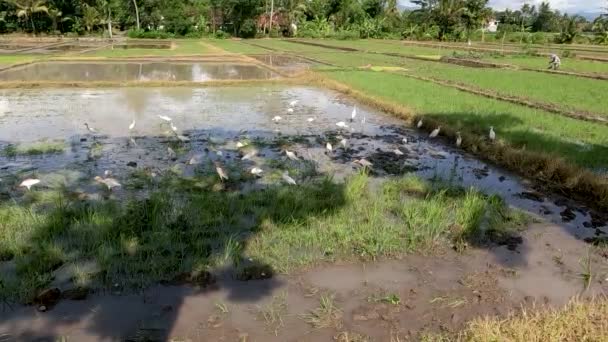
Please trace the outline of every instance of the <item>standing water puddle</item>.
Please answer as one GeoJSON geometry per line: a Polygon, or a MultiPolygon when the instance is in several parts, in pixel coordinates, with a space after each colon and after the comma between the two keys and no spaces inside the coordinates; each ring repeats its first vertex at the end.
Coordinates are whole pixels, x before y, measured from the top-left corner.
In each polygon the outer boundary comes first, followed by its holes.
{"type": "Polygon", "coordinates": [[[0,72],[0,81],[26,81],[75,82],[112,81],[116,82],[129,81],[179,81],[202,82],[213,80],[269,79],[281,77],[270,70],[255,65],[247,64],[205,63],[155,63],[151,62],[131,63],[101,63],[79,62],[46,62],[44,63],[36,63],[0,72]]]}
{"type": "MultiPolygon", "coordinates": [[[[405,127],[394,117],[358,104],[338,93],[327,90],[300,86],[289,87],[265,86],[258,87],[80,89],[4,90],[0,101],[0,149],[6,151],[7,146],[43,141],[64,141],[66,147],[63,153],[38,156],[0,156],[0,179],[13,180],[0,182],[0,199],[9,196],[16,181],[34,174],[50,184],[60,173],[69,186],[94,189],[92,177],[110,169],[120,181],[127,181],[131,172],[136,169],[146,169],[161,174],[170,169],[179,168],[186,175],[194,173],[198,165],[189,165],[192,159],[201,159],[203,164],[216,159],[233,169],[247,169],[257,165],[268,170],[273,166],[269,161],[285,157],[277,141],[290,138],[292,144],[289,149],[295,151],[300,158],[314,162],[320,172],[331,174],[339,180],[358,170],[352,161],[363,157],[372,162],[375,176],[382,177],[412,172],[428,179],[439,178],[464,187],[476,187],[487,193],[498,193],[512,206],[542,217],[559,225],[578,238],[588,238],[605,233],[605,222],[591,210],[578,206],[566,199],[546,196],[535,191],[532,184],[518,177],[479,161],[457,149],[442,144],[405,127]],[[158,116],[170,116],[177,133],[189,139],[178,158],[168,156],[167,147],[177,142],[170,126],[158,116]],[[250,160],[242,161],[236,142],[245,139],[259,145],[258,154],[250,160]],[[354,105],[358,108],[357,120],[351,123],[349,119],[354,105]],[[327,153],[324,145],[328,140],[334,142],[334,152],[327,153]],[[347,148],[340,147],[338,135],[348,139],[347,148]],[[92,136],[85,128],[85,122],[99,132],[92,136]],[[92,146],[98,146],[97,156],[91,157],[92,146]],[[335,123],[344,121],[349,128],[339,128],[335,123]],[[128,127],[133,119],[137,123],[131,132],[128,127]],[[397,148],[405,154],[399,156],[393,152],[397,148]],[[291,113],[287,109],[296,101],[291,113]],[[279,115],[281,120],[272,120],[279,115]]],[[[271,180],[263,178],[254,182],[261,186],[271,180]]],[[[195,65],[184,66],[193,70],[195,65]]],[[[116,68],[126,68],[123,63],[116,68]]]]}

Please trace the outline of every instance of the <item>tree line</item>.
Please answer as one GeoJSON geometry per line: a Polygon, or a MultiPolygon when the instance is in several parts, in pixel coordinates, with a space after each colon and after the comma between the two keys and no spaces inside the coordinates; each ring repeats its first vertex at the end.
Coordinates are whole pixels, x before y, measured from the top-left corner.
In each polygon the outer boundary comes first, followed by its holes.
{"type": "Polygon", "coordinates": [[[410,0],[415,9],[400,9],[396,0],[0,0],[0,33],[20,32],[38,34],[84,35],[101,33],[111,36],[112,32],[129,31],[129,36],[159,38],[171,37],[234,36],[249,38],[259,36],[288,36],[354,38],[384,38],[456,41],[476,39],[486,39],[486,28],[489,21],[498,21],[498,32],[488,36],[492,39],[508,37],[523,42],[545,42],[549,39],[564,43],[570,43],[585,39],[608,45],[608,0],[606,6],[606,13],[591,21],[577,15],[565,14],[551,8],[547,1],[537,6],[525,4],[518,10],[495,11],[488,6],[488,0],[410,0]]]}

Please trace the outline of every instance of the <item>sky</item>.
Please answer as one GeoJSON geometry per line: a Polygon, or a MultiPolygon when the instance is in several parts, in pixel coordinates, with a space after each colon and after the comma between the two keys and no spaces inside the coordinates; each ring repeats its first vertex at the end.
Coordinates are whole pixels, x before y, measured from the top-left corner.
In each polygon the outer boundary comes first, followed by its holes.
{"type": "MultiPolygon", "coordinates": [[[[552,8],[557,9],[563,12],[573,13],[586,12],[601,12],[602,7],[608,6],[608,1],[604,0],[545,0],[550,3],[552,8]]],[[[496,10],[503,10],[506,8],[515,9],[519,9],[524,2],[524,0],[490,0],[488,4],[496,10]]],[[[399,0],[400,4],[406,7],[411,7],[411,4],[409,0],[399,0]]],[[[530,4],[534,4],[538,5],[543,0],[525,0],[530,4]]]]}

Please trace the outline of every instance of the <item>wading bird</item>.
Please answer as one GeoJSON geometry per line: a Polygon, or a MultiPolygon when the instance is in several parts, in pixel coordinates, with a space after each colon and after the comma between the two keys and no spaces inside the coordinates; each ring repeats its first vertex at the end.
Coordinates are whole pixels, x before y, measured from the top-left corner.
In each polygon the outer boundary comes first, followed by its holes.
{"type": "Polygon", "coordinates": [[[315,121],[315,119],[311,117],[312,118],[308,118],[307,121],[307,122],[311,123],[315,121]]]}
{"type": "Polygon", "coordinates": [[[459,147],[460,147],[462,143],[462,139],[461,134],[460,132],[456,132],[457,137],[456,140],[456,146],[459,147]]]}
{"type": "Polygon", "coordinates": [[[136,122],[134,118],[128,128],[130,130],[128,131],[132,131],[135,128],[136,122]]]}
{"type": "Polygon", "coordinates": [[[272,119],[273,122],[277,123],[282,120],[282,117],[280,116],[274,116],[272,119]]]}
{"type": "Polygon", "coordinates": [[[178,129],[177,128],[173,123],[171,120],[170,125],[170,126],[173,132],[177,132],[178,129]]]}
{"type": "Polygon", "coordinates": [[[347,148],[348,143],[347,139],[344,138],[340,140],[340,144],[343,148],[347,148]]]}
{"type": "Polygon", "coordinates": [[[493,141],[496,139],[496,134],[494,130],[493,126],[490,127],[489,138],[492,142],[493,141]]]}
{"type": "Polygon", "coordinates": [[[417,128],[421,128],[423,125],[423,121],[424,120],[420,119],[417,124],[417,128]]]}
{"type": "Polygon", "coordinates": [[[403,156],[404,154],[403,152],[398,149],[394,149],[396,150],[393,150],[393,153],[398,156],[403,156]]]}
{"type": "Polygon", "coordinates": [[[327,142],[326,145],[326,149],[328,152],[332,152],[333,148],[331,143],[329,142],[327,142]]]}
{"type": "Polygon", "coordinates": [[[366,116],[363,116],[362,121],[361,119],[361,124],[364,125],[366,124],[366,116]]]}
{"type": "Polygon", "coordinates": [[[120,187],[121,185],[116,179],[112,178],[103,178],[99,176],[97,176],[93,179],[96,181],[101,184],[103,184],[107,187],[109,191],[113,191],[111,190],[116,187],[120,187]]]}
{"type": "Polygon", "coordinates": [[[294,113],[294,109],[292,108],[288,108],[287,111],[289,114],[293,114],[294,113]]]}
{"type": "Polygon", "coordinates": [[[355,105],[351,114],[351,122],[353,122],[357,115],[357,109],[356,105],[355,105]]]}
{"type": "Polygon", "coordinates": [[[433,138],[437,137],[440,132],[441,128],[441,126],[439,126],[430,133],[429,138],[433,138]]]}
{"type": "Polygon", "coordinates": [[[286,171],[282,174],[282,178],[287,184],[292,185],[297,185],[296,181],[291,177],[289,175],[288,171],[286,171]]]}
{"type": "Polygon", "coordinates": [[[288,158],[292,160],[299,160],[299,159],[294,152],[293,152],[286,150],[285,152],[288,158]]]}
{"type": "Polygon", "coordinates": [[[183,135],[177,135],[178,140],[179,140],[183,143],[189,142],[190,140],[189,138],[183,135]]]}
{"type": "Polygon", "coordinates": [[[113,174],[114,173],[110,170],[105,170],[104,173],[104,177],[111,177],[113,174]]]}
{"type": "Polygon", "coordinates": [[[221,166],[222,165],[218,162],[215,162],[215,168],[217,173],[220,178],[221,181],[228,180],[229,178],[227,174],[221,166]]]}
{"type": "Polygon", "coordinates": [[[93,134],[98,132],[97,130],[90,126],[89,125],[89,124],[85,122],[84,124],[87,130],[91,133],[93,133],[93,134]]]}
{"type": "Polygon", "coordinates": [[[363,158],[362,158],[358,160],[353,161],[355,162],[354,163],[358,164],[364,167],[365,168],[370,168],[374,165],[372,163],[367,160],[363,158]]]}
{"type": "Polygon", "coordinates": [[[289,103],[290,107],[294,107],[299,101],[300,100],[294,100],[289,103]]]}
{"type": "Polygon", "coordinates": [[[242,157],[241,160],[250,160],[254,157],[255,157],[257,153],[258,152],[254,150],[252,151],[251,151],[242,157]]]}
{"type": "Polygon", "coordinates": [[[241,148],[245,147],[248,144],[239,141],[239,142],[236,143],[236,147],[240,149],[241,148]]]}
{"type": "Polygon", "coordinates": [[[407,144],[408,142],[407,136],[406,138],[405,136],[402,140],[403,145],[404,144],[407,144]]]}
{"type": "Polygon", "coordinates": [[[21,187],[26,187],[28,191],[31,190],[31,187],[40,183],[41,181],[38,179],[34,179],[28,178],[21,182],[22,183],[18,186],[21,187]]]}
{"type": "Polygon", "coordinates": [[[175,159],[177,156],[176,152],[170,147],[167,147],[167,151],[170,159],[175,159]]]}
{"type": "Polygon", "coordinates": [[[250,171],[250,172],[252,175],[260,177],[263,172],[263,170],[257,167],[253,167],[250,171]]]}
{"type": "Polygon", "coordinates": [[[158,117],[162,120],[167,122],[171,122],[172,120],[173,119],[167,116],[162,115],[158,115],[158,117]]]}
{"type": "Polygon", "coordinates": [[[203,159],[203,155],[197,154],[199,155],[196,155],[192,156],[190,160],[188,161],[188,165],[196,165],[201,164],[201,163],[203,159]]]}
{"type": "Polygon", "coordinates": [[[341,121],[337,123],[336,122],[336,126],[340,127],[341,128],[348,128],[348,126],[345,122],[341,121]]]}

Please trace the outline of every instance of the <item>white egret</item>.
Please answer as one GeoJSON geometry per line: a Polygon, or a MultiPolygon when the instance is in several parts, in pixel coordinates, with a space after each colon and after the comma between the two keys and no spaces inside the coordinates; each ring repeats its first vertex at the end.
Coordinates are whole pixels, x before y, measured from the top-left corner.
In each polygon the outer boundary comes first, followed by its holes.
{"type": "Polygon", "coordinates": [[[289,114],[293,114],[294,113],[294,109],[292,108],[288,108],[287,111],[289,114]]]}
{"type": "Polygon", "coordinates": [[[296,181],[291,177],[289,175],[288,171],[286,171],[282,174],[282,178],[287,184],[292,185],[297,185],[296,181]]]}
{"type": "Polygon", "coordinates": [[[490,127],[489,138],[492,142],[493,141],[496,139],[496,134],[494,130],[493,126],[490,127]]]}
{"type": "Polygon", "coordinates": [[[263,170],[257,167],[253,167],[250,171],[250,172],[252,175],[260,177],[263,172],[263,170]]]}
{"type": "Polygon", "coordinates": [[[272,119],[273,122],[277,123],[282,120],[282,117],[280,116],[274,116],[272,119]]]}
{"type": "Polygon", "coordinates": [[[366,124],[366,116],[363,116],[362,121],[361,119],[361,124],[364,125],[366,124]]]}
{"type": "Polygon", "coordinates": [[[98,131],[92,127],[90,126],[89,125],[89,124],[85,122],[84,124],[87,130],[91,133],[97,133],[98,131]]]}
{"type": "Polygon", "coordinates": [[[374,165],[372,163],[367,160],[363,158],[362,158],[358,160],[353,161],[356,163],[364,167],[370,168],[374,165]]]}
{"type": "Polygon", "coordinates": [[[216,155],[222,157],[223,157],[223,152],[221,150],[217,150],[219,151],[216,151],[216,155]]]}
{"type": "Polygon", "coordinates": [[[398,156],[402,156],[405,154],[397,148],[398,149],[393,150],[393,153],[398,156]]]}
{"type": "Polygon", "coordinates": [[[429,138],[433,138],[437,137],[440,132],[441,128],[441,126],[439,126],[430,133],[429,138]]]}
{"type": "Polygon", "coordinates": [[[120,187],[121,185],[116,179],[112,178],[103,178],[99,176],[97,176],[93,179],[99,183],[104,184],[110,191],[114,188],[116,187],[120,187]]]}
{"type": "Polygon", "coordinates": [[[190,160],[188,161],[188,165],[197,165],[202,163],[203,155],[197,154],[199,155],[196,155],[192,156],[190,160]]]}
{"type": "Polygon", "coordinates": [[[162,115],[158,115],[158,117],[162,120],[167,122],[171,122],[172,120],[173,119],[167,116],[162,115]]]}
{"type": "Polygon", "coordinates": [[[420,119],[417,124],[417,128],[421,128],[423,125],[423,121],[424,120],[420,119]]]}
{"type": "Polygon", "coordinates": [[[336,126],[340,127],[341,128],[348,128],[348,126],[345,122],[341,121],[337,123],[336,122],[336,126]]]}
{"type": "Polygon", "coordinates": [[[315,121],[315,119],[311,117],[307,119],[307,122],[311,123],[315,121]]]}
{"type": "Polygon", "coordinates": [[[111,177],[113,174],[114,173],[110,170],[105,170],[104,173],[104,177],[111,177]]]}
{"type": "Polygon", "coordinates": [[[348,143],[347,139],[344,138],[340,140],[340,144],[343,148],[347,148],[348,143]]]}
{"type": "Polygon", "coordinates": [[[176,152],[170,147],[167,147],[167,151],[170,159],[175,159],[177,156],[176,152]]]}
{"type": "Polygon", "coordinates": [[[456,146],[459,147],[460,147],[462,143],[462,139],[461,134],[460,132],[456,132],[457,137],[456,142],[456,146]]]}
{"type": "Polygon", "coordinates": [[[333,148],[331,143],[329,142],[327,142],[326,145],[326,149],[328,152],[332,152],[333,148]]]}
{"type": "Polygon", "coordinates": [[[171,120],[170,125],[170,126],[173,132],[177,132],[178,129],[177,128],[173,123],[171,120]]]}
{"type": "Polygon", "coordinates": [[[351,122],[353,122],[357,115],[357,109],[356,105],[355,105],[351,114],[351,122]]]}
{"type": "Polygon", "coordinates": [[[294,152],[293,152],[286,150],[285,152],[288,158],[292,160],[299,160],[299,159],[294,152]]]}
{"type": "Polygon", "coordinates": [[[29,179],[25,179],[19,186],[20,187],[26,187],[28,191],[31,190],[31,187],[42,182],[38,179],[34,179],[28,178],[29,179]]]}
{"type": "Polygon", "coordinates": [[[300,100],[294,100],[289,103],[290,107],[294,107],[299,101],[300,100]]]}
{"type": "Polygon", "coordinates": [[[405,136],[402,140],[403,145],[404,144],[407,144],[408,142],[407,136],[406,138],[405,136]]]}
{"type": "Polygon", "coordinates": [[[217,173],[220,178],[221,181],[228,180],[229,178],[227,174],[221,166],[220,163],[216,162],[215,164],[215,168],[217,173]]]}
{"type": "Polygon", "coordinates": [[[254,157],[255,157],[257,153],[258,152],[254,150],[252,151],[251,151],[242,157],[241,160],[250,160],[254,157]]]}
{"type": "Polygon", "coordinates": [[[236,147],[239,148],[239,149],[244,147],[248,145],[247,144],[239,141],[239,142],[236,143],[236,147]]]}
{"type": "Polygon", "coordinates": [[[129,131],[131,131],[135,128],[136,122],[134,118],[131,123],[128,128],[129,128],[129,131]]]}
{"type": "Polygon", "coordinates": [[[178,140],[179,140],[183,143],[189,142],[190,140],[189,138],[183,135],[177,135],[178,140]]]}

